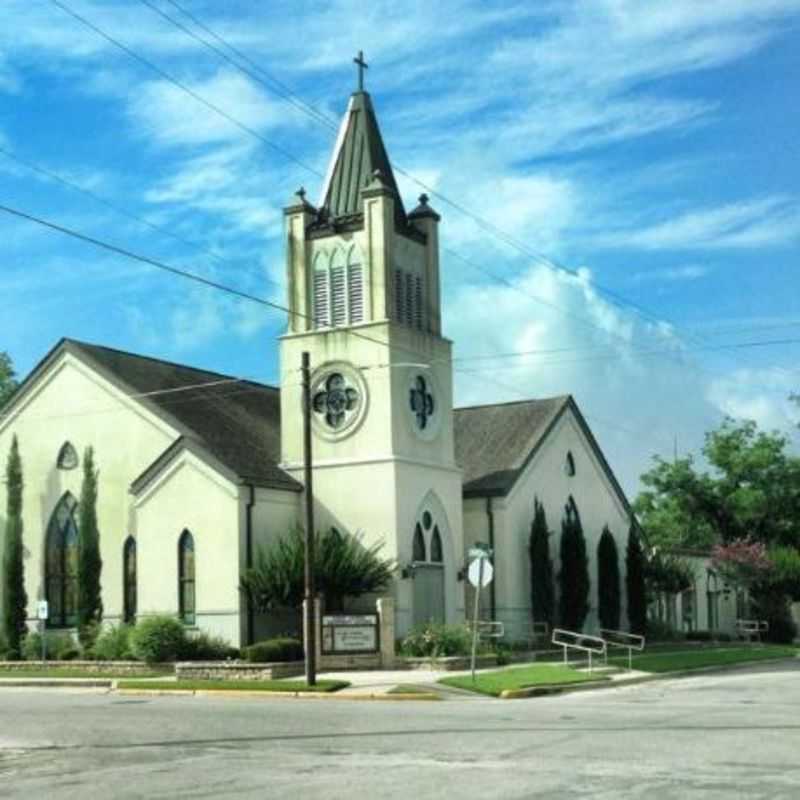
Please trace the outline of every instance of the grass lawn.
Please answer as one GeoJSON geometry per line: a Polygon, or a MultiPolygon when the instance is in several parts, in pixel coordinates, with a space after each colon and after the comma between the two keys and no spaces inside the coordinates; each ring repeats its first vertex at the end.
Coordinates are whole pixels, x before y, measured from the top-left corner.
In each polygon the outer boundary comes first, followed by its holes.
{"type": "Polygon", "coordinates": [[[118,689],[186,690],[194,691],[209,690],[283,692],[334,692],[349,686],[349,681],[321,680],[313,686],[309,687],[305,681],[279,680],[189,680],[167,681],[143,681],[132,679],[128,680],[119,680],[118,689]]]}
{"type": "MultiPolygon", "coordinates": [[[[798,653],[796,648],[789,646],[768,645],[763,647],[740,647],[732,646],[717,648],[712,648],[634,655],[632,665],[635,670],[657,673],[736,664],[793,657],[798,653]]],[[[627,667],[627,656],[609,658],[609,663],[627,667]]]]}
{"type": "Polygon", "coordinates": [[[471,675],[451,677],[440,679],[439,683],[457,688],[475,691],[493,696],[499,696],[502,691],[540,686],[547,686],[580,683],[604,678],[596,674],[580,673],[571,668],[557,665],[533,665],[521,667],[515,667],[489,672],[477,673],[474,684],[471,675]]]}
{"type": "MultiPolygon", "coordinates": [[[[107,679],[118,679],[130,677],[130,674],[121,674],[112,670],[100,671],[90,671],[78,668],[47,668],[38,668],[33,665],[24,669],[0,670],[0,679],[21,678],[34,678],[53,679],[66,678],[107,679]]],[[[171,670],[167,671],[161,670],[151,670],[140,673],[136,678],[156,678],[174,674],[171,670]]]]}

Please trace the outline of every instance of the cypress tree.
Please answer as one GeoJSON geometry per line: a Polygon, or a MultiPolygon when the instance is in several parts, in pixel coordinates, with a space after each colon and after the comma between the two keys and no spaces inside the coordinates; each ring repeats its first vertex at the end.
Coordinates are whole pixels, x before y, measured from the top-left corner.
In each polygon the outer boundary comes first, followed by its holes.
{"type": "Polygon", "coordinates": [[[628,615],[630,632],[644,636],[646,631],[647,621],[647,600],[645,584],[645,572],[644,555],[639,537],[633,522],[629,534],[626,555],[626,583],[628,615]]]}
{"type": "Polygon", "coordinates": [[[531,597],[533,621],[538,622],[546,622],[552,628],[555,607],[553,573],[552,560],[550,556],[549,540],[550,534],[547,524],[545,510],[541,503],[535,497],[534,504],[534,518],[532,523],[529,547],[529,552],[531,568],[531,597]]]}
{"type": "Polygon", "coordinates": [[[99,543],[99,533],[97,519],[97,480],[98,474],[94,464],[94,452],[91,446],[86,449],[83,461],[83,477],[79,507],[78,542],[78,567],[77,571],[78,595],[77,605],[79,636],[84,646],[90,645],[95,624],[100,622],[102,618],[101,586],[100,581],[102,566],[99,543]]]}
{"type": "Polygon", "coordinates": [[[620,578],[617,547],[613,535],[606,525],[599,540],[597,553],[598,573],[598,614],[601,627],[606,629],[619,630],[621,610],[621,595],[620,578]]]}
{"type": "Polygon", "coordinates": [[[568,630],[581,631],[589,609],[588,601],[590,584],[585,540],[579,515],[572,499],[565,507],[560,544],[561,569],[559,574],[560,592],[559,602],[560,622],[568,630]]]}
{"type": "Polygon", "coordinates": [[[23,486],[22,466],[16,434],[13,438],[7,462],[6,477],[7,499],[7,509],[2,568],[3,613],[2,620],[2,628],[9,650],[13,656],[18,657],[21,651],[22,642],[27,632],[27,597],[24,583],[22,502],[23,486]]]}

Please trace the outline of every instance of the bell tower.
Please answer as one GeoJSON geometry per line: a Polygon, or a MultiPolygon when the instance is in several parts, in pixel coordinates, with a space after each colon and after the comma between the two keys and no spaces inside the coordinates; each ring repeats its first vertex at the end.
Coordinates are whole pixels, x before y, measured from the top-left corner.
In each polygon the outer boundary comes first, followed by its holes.
{"type": "MultiPolygon", "coordinates": [[[[364,59],[359,53],[359,88],[349,98],[317,207],[311,204],[301,188],[284,210],[289,318],[288,331],[281,339],[282,467],[303,481],[301,354],[307,350],[311,359],[314,489],[317,526],[363,533],[365,542],[384,541],[383,555],[404,563],[413,561],[412,544],[416,516],[425,496],[434,496],[447,519],[440,524],[443,552],[451,550],[452,597],[444,603],[448,619],[456,613],[455,557],[461,558],[461,475],[454,461],[451,344],[441,333],[438,227],[440,219],[423,194],[415,210],[406,213],[381,135],[370,95],[363,88],[364,59]]],[[[398,623],[403,630],[411,618],[411,599],[399,580],[397,590],[398,623]]]]}

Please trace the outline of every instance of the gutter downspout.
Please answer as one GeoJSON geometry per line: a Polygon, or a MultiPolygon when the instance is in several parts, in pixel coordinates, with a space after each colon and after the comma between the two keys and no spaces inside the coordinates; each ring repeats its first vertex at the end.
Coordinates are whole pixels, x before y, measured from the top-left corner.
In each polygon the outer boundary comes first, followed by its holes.
{"type": "MultiPolygon", "coordinates": [[[[494,568],[495,565],[495,534],[494,515],[491,496],[487,496],[486,501],[486,510],[488,526],[488,542],[492,552],[490,562],[494,568]]],[[[489,586],[490,596],[490,617],[491,621],[496,621],[496,574],[489,586]]]]}
{"type": "MultiPolygon", "coordinates": [[[[255,502],[255,488],[253,484],[248,484],[250,492],[249,499],[246,506],[245,552],[246,570],[252,568],[253,564],[253,535],[252,526],[253,509],[255,502]]],[[[246,619],[246,641],[249,646],[254,643],[254,611],[251,599],[248,594],[247,600],[246,619]]]]}

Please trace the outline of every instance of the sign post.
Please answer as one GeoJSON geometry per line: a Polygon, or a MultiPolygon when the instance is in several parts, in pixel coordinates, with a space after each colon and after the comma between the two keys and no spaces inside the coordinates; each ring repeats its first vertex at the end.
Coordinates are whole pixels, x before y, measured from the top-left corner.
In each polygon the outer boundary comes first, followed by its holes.
{"type": "Polygon", "coordinates": [[[42,662],[46,662],[46,624],[49,614],[48,600],[40,600],[37,604],[37,618],[40,622],[40,634],[41,642],[42,662]]]}
{"type": "Polygon", "coordinates": [[[469,555],[473,559],[468,568],[468,579],[471,585],[476,588],[473,621],[473,635],[471,659],[471,671],[473,684],[475,681],[475,674],[478,634],[478,628],[480,604],[480,596],[481,588],[488,585],[491,581],[493,576],[493,568],[489,559],[491,552],[488,546],[470,548],[469,555]]]}

